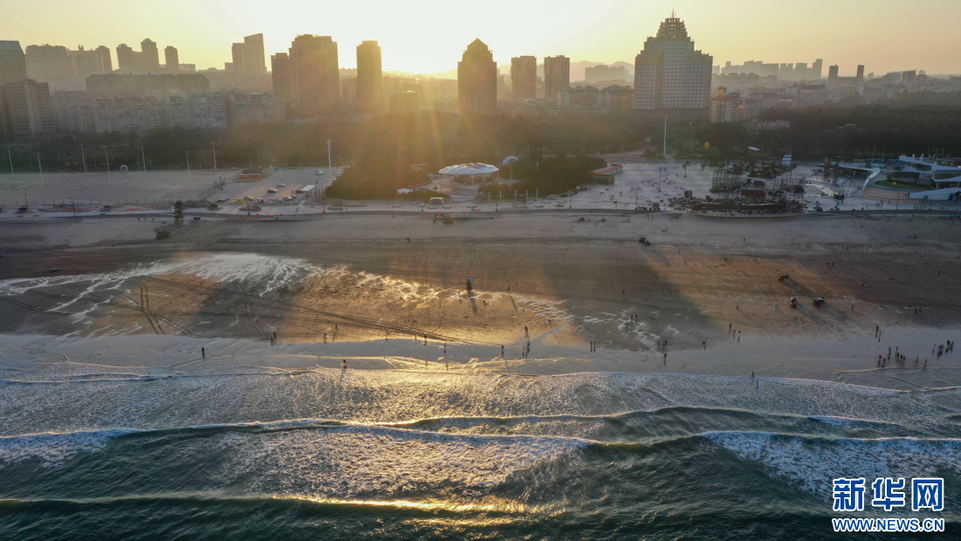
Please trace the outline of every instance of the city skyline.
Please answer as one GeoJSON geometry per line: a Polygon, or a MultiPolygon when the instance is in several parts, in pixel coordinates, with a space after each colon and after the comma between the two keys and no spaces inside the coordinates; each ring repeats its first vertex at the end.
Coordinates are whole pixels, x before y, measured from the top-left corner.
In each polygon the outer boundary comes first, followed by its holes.
{"type": "Polygon", "coordinates": [[[457,69],[466,33],[487,43],[499,65],[509,65],[512,57],[529,55],[539,57],[565,55],[573,62],[588,61],[607,64],[632,61],[655,26],[674,10],[698,39],[698,47],[713,55],[715,65],[756,60],[768,62],[802,62],[823,57],[828,65],[840,65],[840,75],[853,75],[858,64],[877,74],[915,69],[934,74],[961,74],[961,59],[950,53],[954,48],[951,20],[961,19],[961,3],[939,0],[922,0],[908,6],[889,0],[873,2],[869,11],[852,5],[816,0],[801,7],[783,0],[715,3],[692,0],[639,4],[621,0],[607,0],[597,4],[559,3],[546,12],[535,5],[490,0],[488,8],[466,20],[449,2],[421,1],[400,6],[386,2],[354,3],[347,7],[280,0],[267,6],[245,0],[228,3],[211,0],[129,4],[115,0],[102,0],[98,9],[51,0],[41,0],[28,4],[12,4],[3,31],[4,39],[20,41],[23,46],[45,44],[92,48],[105,44],[115,54],[119,43],[138,44],[147,37],[162,48],[176,46],[182,63],[195,64],[198,69],[219,68],[231,60],[231,45],[239,36],[263,33],[266,56],[284,51],[298,34],[330,35],[341,45],[339,64],[342,68],[356,68],[355,45],[375,39],[383,50],[383,70],[427,74],[445,73],[457,69]],[[907,31],[911,39],[890,39],[907,31]],[[374,10],[380,15],[375,20],[366,15],[374,10]],[[909,30],[924,26],[925,32],[909,30]]]}

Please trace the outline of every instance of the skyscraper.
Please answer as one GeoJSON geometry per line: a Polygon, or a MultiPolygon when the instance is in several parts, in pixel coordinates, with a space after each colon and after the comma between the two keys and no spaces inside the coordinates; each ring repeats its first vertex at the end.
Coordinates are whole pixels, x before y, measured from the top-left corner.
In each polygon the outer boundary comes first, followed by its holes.
{"type": "Polygon", "coordinates": [[[0,41],[0,85],[25,79],[27,78],[27,74],[24,53],[18,41],[0,41]]]}
{"type": "Polygon", "coordinates": [[[299,116],[312,116],[329,112],[340,103],[339,71],[337,45],[330,36],[299,35],[294,40],[285,59],[281,54],[275,55],[272,62],[273,68],[283,70],[283,75],[274,75],[274,81],[282,83],[274,87],[275,92],[282,96],[290,109],[299,116]]]}
{"type": "Polygon", "coordinates": [[[512,57],[511,64],[511,87],[512,99],[514,102],[521,103],[527,100],[536,98],[537,84],[537,59],[533,56],[512,57]]]}
{"type": "Polygon", "coordinates": [[[139,53],[135,52],[132,48],[125,44],[119,44],[116,49],[119,71],[129,73],[140,72],[140,63],[138,57],[139,53]]]}
{"type": "Polygon", "coordinates": [[[0,86],[0,130],[8,135],[19,136],[27,136],[38,133],[51,133],[54,129],[54,124],[48,84],[29,79],[22,79],[17,81],[7,83],[0,86]]]}
{"type": "Polygon", "coordinates": [[[253,74],[266,74],[266,68],[264,42],[262,33],[244,37],[244,61],[245,69],[244,73],[253,74]]]}
{"type": "Polygon", "coordinates": [[[359,110],[370,113],[375,113],[383,107],[383,83],[382,72],[381,49],[376,41],[365,41],[357,47],[357,78],[356,97],[359,110]]]}
{"type": "Polygon", "coordinates": [[[837,80],[839,76],[839,65],[833,65],[829,67],[828,80],[833,82],[837,80]]]}
{"type": "Polygon", "coordinates": [[[460,112],[464,113],[471,112],[486,115],[492,115],[496,113],[497,90],[497,68],[490,49],[479,39],[475,39],[467,48],[464,53],[462,59],[458,64],[458,88],[460,112]]]}
{"type": "Polygon", "coordinates": [[[27,77],[43,82],[66,81],[73,78],[73,68],[66,47],[44,44],[46,45],[27,45],[24,57],[27,69],[27,77]]]}
{"type": "Polygon", "coordinates": [[[95,74],[102,74],[111,72],[111,65],[109,49],[103,46],[93,50],[86,50],[80,45],[76,51],[68,50],[67,53],[72,65],[72,79],[85,79],[89,76],[95,74]]]}
{"type": "Polygon", "coordinates": [[[290,72],[290,67],[289,58],[287,53],[277,53],[271,56],[271,66],[272,86],[274,94],[282,98],[285,103],[285,108],[288,110],[292,109],[293,87],[292,76],[290,72]]]}
{"type": "Polygon", "coordinates": [[[142,70],[148,73],[153,73],[155,74],[160,72],[159,53],[157,44],[148,38],[141,41],[142,61],[142,70]]]}
{"type": "Polygon", "coordinates": [[[244,43],[233,43],[231,50],[232,62],[225,64],[225,69],[230,73],[257,75],[261,75],[266,73],[265,56],[263,38],[263,33],[244,37],[244,43]]]}
{"type": "Polygon", "coordinates": [[[710,95],[713,57],[694,49],[694,42],[689,37],[683,22],[672,15],[661,23],[657,35],[646,40],[643,51],[637,55],[635,63],[635,92],[634,109],[645,111],[679,110],[707,112],[711,104],[710,95]]]}
{"type": "Polygon", "coordinates": [[[178,50],[172,46],[167,46],[164,51],[165,55],[166,72],[171,73],[179,72],[179,57],[178,50]]]}
{"type": "Polygon", "coordinates": [[[102,65],[103,73],[109,73],[113,72],[112,61],[109,47],[103,46],[99,46],[96,50],[100,56],[102,65]]]}
{"type": "MultiPolygon", "coordinates": [[[[121,44],[116,48],[118,60],[118,70],[124,73],[145,73],[160,74],[159,52],[157,44],[149,39],[144,39],[141,43],[141,52],[135,51],[126,44],[121,44]]],[[[106,58],[109,60],[109,53],[106,58]]]]}
{"type": "Polygon", "coordinates": [[[233,43],[231,51],[232,53],[232,62],[225,66],[228,73],[247,73],[246,68],[246,52],[244,43],[233,43]]]}
{"type": "Polygon", "coordinates": [[[556,56],[554,57],[545,57],[544,66],[545,99],[556,101],[559,93],[570,87],[570,58],[563,56],[556,56]]]}

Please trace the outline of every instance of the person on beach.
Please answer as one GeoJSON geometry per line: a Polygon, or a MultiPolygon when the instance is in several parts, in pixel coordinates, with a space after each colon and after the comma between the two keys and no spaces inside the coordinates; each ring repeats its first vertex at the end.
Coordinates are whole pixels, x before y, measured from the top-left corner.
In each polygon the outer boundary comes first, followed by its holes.
{"type": "Polygon", "coordinates": [[[202,347],[202,358],[205,358],[205,349],[206,348],[202,347]]]}
{"type": "Polygon", "coordinates": [[[342,369],[345,370],[347,369],[347,363],[345,358],[342,362],[342,369]]]}

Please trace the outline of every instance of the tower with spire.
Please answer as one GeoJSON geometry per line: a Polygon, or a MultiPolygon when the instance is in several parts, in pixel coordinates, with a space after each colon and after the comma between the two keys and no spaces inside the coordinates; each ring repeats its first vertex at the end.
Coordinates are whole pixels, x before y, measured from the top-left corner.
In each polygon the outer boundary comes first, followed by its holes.
{"type": "Polygon", "coordinates": [[[643,50],[637,55],[635,63],[635,86],[634,107],[635,111],[657,113],[671,111],[680,111],[696,115],[705,113],[709,108],[713,57],[694,49],[694,43],[688,35],[683,21],[675,16],[673,9],[671,16],[662,22],[655,37],[647,38],[643,50]]]}

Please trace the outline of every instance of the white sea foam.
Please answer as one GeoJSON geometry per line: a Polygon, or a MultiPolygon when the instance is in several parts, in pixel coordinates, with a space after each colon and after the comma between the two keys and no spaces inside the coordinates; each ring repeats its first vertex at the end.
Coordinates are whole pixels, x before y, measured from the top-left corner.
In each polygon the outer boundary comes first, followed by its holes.
{"type": "Polygon", "coordinates": [[[759,462],[776,475],[787,479],[809,492],[829,497],[832,491],[832,479],[843,477],[863,477],[870,480],[879,477],[921,477],[934,476],[938,470],[948,469],[961,476],[961,439],[939,439],[933,440],[909,438],[877,439],[829,439],[742,432],[716,432],[703,435],[713,442],[731,451],[744,460],[759,462]]]}
{"type": "Polygon", "coordinates": [[[134,430],[101,430],[103,431],[78,432],[62,434],[48,433],[9,437],[0,437],[0,468],[34,459],[39,460],[41,465],[46,468],[58,466],[78,453],[84,451],[94,451],[103,447],[111,439],[137,431],[134,430]]]}
{"type": "Polygon", "coordinates": [[[517,473],[560,458],[578,453],[588,443],[577,439],[459,435],[440,434],[375,427],[354,426],[330,429],[294,430],[255,436],[226,434],[182,448],[179,460],[189,460],[212,452],[235,456],[218,474],[226,485],[241,479],[257,491],[320,497],[331,495],[348,498],[373,494],[395,496],[427,490],[433,490],[467,496],[483,495],[517,473]]]}

